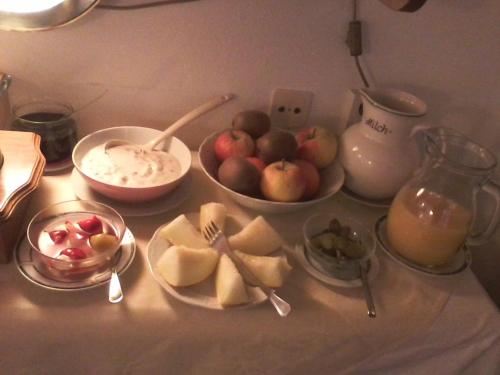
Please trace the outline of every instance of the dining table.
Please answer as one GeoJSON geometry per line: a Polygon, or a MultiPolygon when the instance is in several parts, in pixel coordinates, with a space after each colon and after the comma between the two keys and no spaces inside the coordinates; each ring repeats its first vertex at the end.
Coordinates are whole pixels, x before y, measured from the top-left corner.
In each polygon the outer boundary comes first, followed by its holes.
{"type": "MultiPolygon", "coordinates": [[[[15,260],[0,266],[0,373],[7,374],[408,374],[500,374],[500,313],[469,267],[457,274],[446,276],[427,275],[404,266],[390,257],[378,246],[375,253],[378,265],[376,275],[371,274],[370,285],[377,313],[376,318],[369,318],[362,287],[331,285],[315,277],[305,268],[298,255],[303,243],[302,227],[306,219],[316,213],[341,213],[357,219],[373,230],[376,221],[387,212],[387,207],[370,206],[357,201],[340,191],[327,200],[295,212],[275,214],[259,212],[239,205],[205,175],[198,162],[197,152],[193,150],[193,162],[188,183],[181,186],[183,191],[170,206],[162,210],[141,211],[140,203],[135,204],[124,217],[135,244],[135,255],[129,266],[119,274],[125,298],[119,303],[108,302],[106,281],[93,288],[64,290],[46,287],[26,277],[15,260]],[[284,285],[276,291],[293,308],[288,316],[280,317],[268,301],[247,307],[216,309],[186,303],[165,289],[153,276],[148,259],[148,245],[157,228],[182,214],[198,212],[201,205],[208,202],[223,202],[230,214],[250,219],[262,214],[287,243],[286,255],[293,268],[284,285]]],[[[32,194],[26,222],[41,209],[53,203],[80,198],[77,193],[81,187],[74,170],[68,169],[43,176],[39,188],[32,194]]]]}

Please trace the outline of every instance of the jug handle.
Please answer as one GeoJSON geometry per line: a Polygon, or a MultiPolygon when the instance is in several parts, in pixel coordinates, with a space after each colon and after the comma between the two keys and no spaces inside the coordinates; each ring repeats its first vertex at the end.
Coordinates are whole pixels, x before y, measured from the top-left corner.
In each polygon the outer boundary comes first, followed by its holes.
{"type": "Polygon", "coordinates": [[[495,207],[485,231],[476,235],[471,236],[467,241],[468,244],[473,245],[479,245],[485,243],[491,236],[496,229],[499,220],[500,212],[500,186],[494,182],[490,180],[485,183],[481,188],[483,190],[494,198],[495,202],[495,207]]]}
{"type": "Polygon", "coordinates": [[[3,92],[7,91],[10,85],[12,78],[13,77],[9,74],[1,73],[0,71],[0,96],[3,92]]]}
{"type": "Polygon", "coordinates": [[[413,127],[410,133],[410,138],[413,138],[416,134],[429,129],[433,126],[432,125],[424,123],[420,124],[418,124],[413,127]]]}
{"type": "Polygon", "coordinates": [[[347,92],[345,102],[343,106],[343,110],[341,113],[341,117],[340,122],[344,130],[353,125],[359,121],[361,117],[359,110],[362,103],[360,93],[360,89],[349,89],[347,92]]]}

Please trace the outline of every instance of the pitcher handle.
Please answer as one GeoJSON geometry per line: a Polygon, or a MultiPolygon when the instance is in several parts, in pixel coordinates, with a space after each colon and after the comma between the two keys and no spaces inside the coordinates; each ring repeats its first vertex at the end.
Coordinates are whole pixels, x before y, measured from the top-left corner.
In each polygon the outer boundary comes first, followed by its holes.
{"type": "Polygon", "coordinates": [[[467,241],[468,244],[473,245],[479,245],[485,243],[491,236],[496,229],[499,220],[500,212],[500,186],[494,182],[490,180],[485,183],[481,188],[483,190],[494,198],[495,202],[495,207],[485,231],[476,235],[471,236],[467,241]]]}
{"type": "Polygon", "coordinates": [[[10,74],[1,73],[0,71],[0,95],[7,91],[11,83],[12,77],[10,74]]]}
{"type": "Polygon", "coordinates": [[[410,134],[410,138],[413,138],[416,134],[429,129],[433,126],[432,125],[424,123],[422,123],[414,126],[413,127],[411,130],[410,134]]]}
{"type": "Polygon", "coordinates": [[[343,110],[341,111],[340,122],[344,130],[358,122],[361,118],[361,114],[359,113],[359,109],[362,103],[360,93],[360,89],[348,89],[347,92],[346,102],[343,105],[343,110]]]}

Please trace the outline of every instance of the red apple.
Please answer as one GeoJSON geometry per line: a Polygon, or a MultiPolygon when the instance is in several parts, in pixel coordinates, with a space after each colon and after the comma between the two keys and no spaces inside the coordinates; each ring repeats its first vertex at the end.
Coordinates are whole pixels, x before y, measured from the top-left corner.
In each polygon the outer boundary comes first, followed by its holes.
{"type": "Polygon", "coordinates": [[[314,198],[318,191],[320,186],[320,175],[318,169],[311,163],[307,161],[299,159],[296,159],[291,162],[299,167],[305,180],[306,185],[304,193],[301,199],[308,200],[314,198]]]}
{"type": "Polygon", "coordinates": [[[214,150],[217,160],[222,161],[232,156],[245,157],[253,156],[255,146],[254,142],[250,135],[243,131],[228,129],[219,134],[214,143],[214,150]]]}
{"type": "Polygon", "coordinates": [[[246,160],[253,164],[259,171],[260,172],[262,173],[266,166],[266,165],[260,158],[254,157],[247,157],[246,160]]]}
{"type": "Polygon", "coordinates": [[[301,169],[296,165],[290,162],[284,160],[269,164],[262,173],[260,184],[262,194],[269,200],[283,202],[295,202],[300,200],[304,193],[306,186],[305,178],[302,174],[301,169]]]}
{"type": "Polygon", "coordinates": [[[322,127],[311,127],[300,132],[295,136],[299,145],[297,152],[297,158],[306,160],[314,164],[319,169],[325,168],[334,161],[337,154],[338,143],[335,134],[326,128],[322,127]]]}
{"type": "Polygon", "coordinates": [[[250,162],[246,158],[238,157],[230,157],[222,162],[218,169],[218,179],[221,184],[232,190],[245,195],[255,195],[259,190],[261,176],[261,172],[250,162]]]}

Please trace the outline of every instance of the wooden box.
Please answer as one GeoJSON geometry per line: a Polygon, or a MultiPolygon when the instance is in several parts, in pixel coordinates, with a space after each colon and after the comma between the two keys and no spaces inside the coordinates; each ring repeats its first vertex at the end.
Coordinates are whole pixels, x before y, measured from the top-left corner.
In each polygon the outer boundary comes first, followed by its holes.
{"type": "Polygon", "coordinates": [[[0,130],[0,171],[0,264],[9,262],[17,242],[25,231],[26,223],[26,214],[31,194],[38,186],[44,171],[45,160],[40,150],[40,136],[33,133],[8,131],[0,130]]]}

